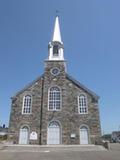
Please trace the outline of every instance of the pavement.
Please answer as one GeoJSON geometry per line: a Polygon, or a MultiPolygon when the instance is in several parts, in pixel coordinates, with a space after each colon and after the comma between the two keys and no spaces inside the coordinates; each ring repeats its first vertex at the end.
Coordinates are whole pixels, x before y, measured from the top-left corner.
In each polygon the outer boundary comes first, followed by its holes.
{"type": "Polygon", "coordinates": [[[110,149],[109,151],[105,149],[101,146],[89,145],[85,146],[87,145],[80,146],[82,145],[66,146],[63,145],[59,146],[32,146],[8,145],[4,145],[0,146],[0,160],[120,160],[120,144],[112,144],[110,145],[110,149]]]}

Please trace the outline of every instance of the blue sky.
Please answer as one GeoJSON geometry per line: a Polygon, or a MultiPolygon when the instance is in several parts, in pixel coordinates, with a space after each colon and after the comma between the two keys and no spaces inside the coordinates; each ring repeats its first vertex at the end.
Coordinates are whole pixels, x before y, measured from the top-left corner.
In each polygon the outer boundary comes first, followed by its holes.
{"type": "Polygon", "coordinates": [[[46,0],[0,0],[0,125],[4,124],[8,125],[11,103],[10,98],[27,84],[35,79],[44,72],[44,61],[48,56],[48,43],[52,37],[55,15],[55,11],[59,9],[60,22],[62,38],[65,49],[64,53],[67,61],[67,67],[68,73],[92,90],[100,96],[100,104],[99,102],[102,131],[102,133],[109,133],[119,128],[120,124],[120,102],[119,104],[120,96],[120,45],[120,8],[119,10],[120,0],[46,0]]]}

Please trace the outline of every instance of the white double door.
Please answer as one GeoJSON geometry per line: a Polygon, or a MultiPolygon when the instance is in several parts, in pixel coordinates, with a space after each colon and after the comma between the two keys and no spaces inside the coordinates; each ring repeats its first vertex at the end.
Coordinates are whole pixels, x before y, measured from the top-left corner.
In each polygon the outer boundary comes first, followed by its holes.
{"type": "Polygon", "coordinates": [[[27,127],[23,127],[25,128],[20,129],[19,142],[19,144],[28,144],[28,140],[29,132],[27,127]]]}
{"type": "Polygon", "coordinates": [[[88,144],[89,143],[88,138],[88,131],[86,127],[82,127],[81,129],[80,127],[80,144],[88,144]]]}
{"type": "Polygon", "coordinates": [[[60,127],[58,123],[54,122],[52,123],[48,126],[47,139],[47,144],[60,144],[60,127]]]}

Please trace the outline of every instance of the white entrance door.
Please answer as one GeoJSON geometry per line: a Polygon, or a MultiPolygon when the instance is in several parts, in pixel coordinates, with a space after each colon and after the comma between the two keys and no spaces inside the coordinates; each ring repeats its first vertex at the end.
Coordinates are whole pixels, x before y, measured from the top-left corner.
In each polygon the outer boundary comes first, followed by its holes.
{"type": "Polygon", "coordinates": [[[47,144],[60,144],[60,127],[58,122],[54,121],[52,123],[51,121],[48,127],[47,138],[47,144]]]}
{"type": "Polygon", "coordinates": [[[88,131],[86,127],[81,127],[80,130],[80,144],[88,144],[88,131]]]}
{"type": "Polygon", "coordinates": [[[20,129],[19,142],[19,144],[28,144],[28,138],[29,132],[28,127],[24,127],[20,129]]]}

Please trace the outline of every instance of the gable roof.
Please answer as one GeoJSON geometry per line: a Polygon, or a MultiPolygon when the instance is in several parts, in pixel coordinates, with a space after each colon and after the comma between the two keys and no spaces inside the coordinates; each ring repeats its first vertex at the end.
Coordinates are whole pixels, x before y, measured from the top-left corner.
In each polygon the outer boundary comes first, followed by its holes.
{"type": "MultiPolygon", "coordinates": [[[[68,74],[66,74],[66,78],[76,85],[80,88],[81,88],[87,92],[88,94],[92,95],[95,99],[99,99],[99,96],[95,93],[86,87],[78,81],[73,78],[73,77],[68,74]]],[[[16,97],[17,96],[23,92],[27,89],[29,88],[42,78],[44,78],[44,74],[43,74],[37,78],[33,81],[27,85],[21,90],[18,91],[12,98],[16,97]]]]}
{"type": "Polygon", "coordinates": [[[99,96],[95,93],[86,87],[78,81],[73,78],[73,77],[68,74],[66,74],[66,78],[71,81],[80,88],[81,88],[87,92],[88,94],[92,95],[95,99],[99,99],[99,96]]]}

